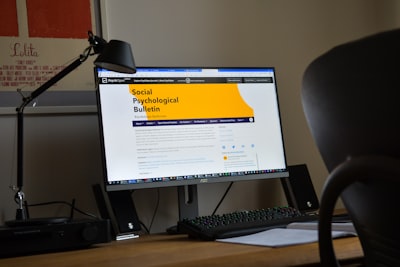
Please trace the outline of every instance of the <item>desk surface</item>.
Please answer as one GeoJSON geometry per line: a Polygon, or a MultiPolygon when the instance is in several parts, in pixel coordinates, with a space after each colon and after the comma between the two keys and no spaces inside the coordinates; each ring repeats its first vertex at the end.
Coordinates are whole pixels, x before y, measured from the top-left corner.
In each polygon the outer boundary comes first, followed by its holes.
{"type": "MultiPolygon", "coordinates": [[[[97,245],[87,249],[29,256],[0,259],[0,266],[15,267],[25,266],[34,267],[38,266],[43,267],[51,266],[64,267],[94,266],[99,267],[111,266],[115,267],[136,266],[172,266],[176,267],[205,266],[272,266],[276,267],[283,266],[319,265],[318,243],[278,248],[233,244],[209,241],[190,240],[184,235],[161,235],[148,235],[130,240],[118,241],[97,245]]],[[[348,237],[334,240],[336,254],[338,258],[349,264],[359,261],[362,257],[362,251],[357,237],[348,237]]]]}

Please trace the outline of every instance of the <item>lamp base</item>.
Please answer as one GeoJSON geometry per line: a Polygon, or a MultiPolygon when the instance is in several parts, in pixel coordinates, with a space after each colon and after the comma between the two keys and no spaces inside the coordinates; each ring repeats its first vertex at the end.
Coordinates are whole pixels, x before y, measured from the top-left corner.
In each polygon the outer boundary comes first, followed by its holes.
{"type": "Polygon", "coordinates": [[[35,218],[29,219],[15,220],[5,221],[5,225],[9,227],[33,226],[45,225],[60,224],[69,222],[72,218],[64,217],[47,217],[45,218],[35,218]]]}

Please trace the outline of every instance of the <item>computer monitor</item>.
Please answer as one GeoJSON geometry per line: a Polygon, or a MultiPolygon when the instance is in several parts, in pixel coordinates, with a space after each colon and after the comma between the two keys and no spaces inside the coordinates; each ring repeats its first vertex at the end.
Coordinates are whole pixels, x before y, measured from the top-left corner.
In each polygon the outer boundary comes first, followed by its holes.
{"type": "Polygon", "coordinates": [[[136,74],[125,74],[96,68],[97,90],[101,135],[101,140],[103,147],[105,187],[106,191],[116,191],[173,186],[194,186],[198,184],[288,177],[274,68],[270,67],[259,68],[167,67],[138,67],[136,74]]]}

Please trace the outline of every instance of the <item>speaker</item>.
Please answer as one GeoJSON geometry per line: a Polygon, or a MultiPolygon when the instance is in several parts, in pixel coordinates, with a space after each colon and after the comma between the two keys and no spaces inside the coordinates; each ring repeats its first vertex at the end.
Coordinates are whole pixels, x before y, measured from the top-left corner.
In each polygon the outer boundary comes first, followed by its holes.
{"type": "Polygon", "coordinates": [[[141,230],[140,222],[139,221],[134,203],[133,202],[131,194],[131,191],[110,191],[112,192],[107,192],[108,198],[117,221],[118,227],[120,233],[128,233],[133,231],[137,231],[141,230]]]}
{"type": "Polygon", "coordinates": [[[287,199],[288,205],[296,208],[303,212],[316,212],[319,208],[319,202],[306,164],[300,164],[296,165],[288,166],[289,177],[281,180],[285,194],[287,199]]]}
{"type": "Polygon", "coordinates": [[[102,188],[99,184],[95,184],[92,188],[100,214],[103,219],[110,219],[112,222],[112,233],[115,237],[127,235],[135,231],[140,231],[141,229],[140,222],[138,218],[135,206],[132,199],[130,191],[120,191],[104,192],[102,188]]]}

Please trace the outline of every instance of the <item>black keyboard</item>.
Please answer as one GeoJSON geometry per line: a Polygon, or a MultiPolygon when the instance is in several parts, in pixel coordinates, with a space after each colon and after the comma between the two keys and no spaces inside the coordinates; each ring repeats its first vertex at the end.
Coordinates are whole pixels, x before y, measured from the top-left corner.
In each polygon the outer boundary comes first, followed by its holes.
{"type": "Polygon", "coordinates": [[[213,240],[247,235],[274,228],[283,227],[290,223],[295,222],[313,221],[318,220],[318,216],[303,213],[292,207],[276,207],[265,209],[235,212],[219,215],[201,216],[191,219],[185,219],[178,221],[178,231],[181,233],[188,234],[189,237],[198,238],[204,240],[213,240]]]}

